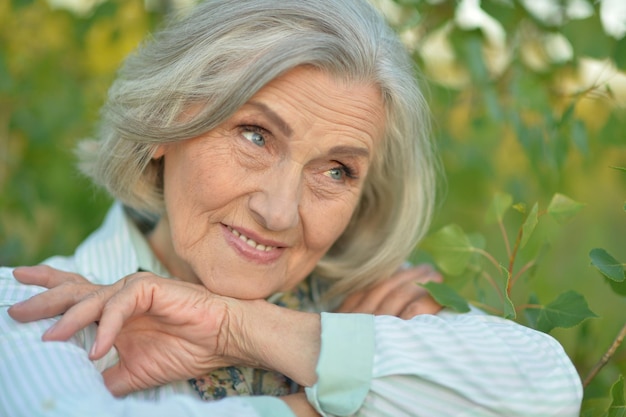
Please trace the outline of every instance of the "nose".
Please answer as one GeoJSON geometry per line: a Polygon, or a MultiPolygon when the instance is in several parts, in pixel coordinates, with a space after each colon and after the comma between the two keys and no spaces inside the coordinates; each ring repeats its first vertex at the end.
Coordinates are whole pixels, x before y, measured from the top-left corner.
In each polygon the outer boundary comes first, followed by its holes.
{"type": "Polygon", "coordinates": [[[269,170],[260,178],[261,182],[257,191],[252,194],[248,201],[249,208],[254,219],[266,229],[274,231],[286,230],[297,226],[299,219],[299,210],[302,191],[302,183],[303,175],[300,164],[285,161],[275,166],[269,170]]]}

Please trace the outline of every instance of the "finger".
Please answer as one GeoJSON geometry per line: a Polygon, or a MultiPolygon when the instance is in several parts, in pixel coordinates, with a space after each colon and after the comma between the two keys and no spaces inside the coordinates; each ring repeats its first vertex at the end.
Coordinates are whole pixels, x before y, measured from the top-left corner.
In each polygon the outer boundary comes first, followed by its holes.
{"type": "Polygon", "coordinates": [[[67,340],[76,333],[94,322],[100,321],[96,332],[96,338],[89,354],[90,359],[97,360],[104,356],[112,347],[125,322],[134,316],[144,313],[149,309],[151,297],[146,293],[150,283],[140,279],[130,280],[125,278],[109,286],[101,286],[98,290],[88,293],[84,298],[67,310],[61,319],[43,335],[43,340],[67,340]]]}
{"type": "Polygon", "coordinates": [[[337,313],[349,313],[354,312],[354,310],[361,302],[367,291],[358,291],[347,296],[336,310],[337,313]]]}
{"type": "Polygon", "coordinates": [[[115,284],[115,292],[107,301],[102,308],[95,341],[90,353],[90,358],[94,360],[100,358],[106,354],[114,344],[115,340],[120,333],[125,323],[135,317],[148,312],[152,305],[154,285],[154,280],[140,276],[129,276],[115,284]]]}
{"type": "Polygon", "coordinates": [[[14,305],[9,308],[8,312],[11,317],[17,321],[22,322],[28,322],[46,318],[54,317],[64,313],[72,306],[91,292],[93,292],[98,286],[94,284],[76,284],[70,283],[60,285],[14,305]]]}
{"type": "Polygon", "coordinates": [[[428,296],[428,291],[415,282],[411,282],[404,286],[398,288],[384,299],[373,309],[372,314],[379,315],[389,315],[398,316],[409,306],[414,303],[420,303],[422,299],[428,296]]]}
{"type": "Polygon", "coordinates": [[[132,377],[127,368],[123,364],[122,362],[119,362],[108,368],[102,372],[104,382],[108,390],[116,397],[121,397],[133,392],[133,386],[131,382],[132,377]]]}
{"type": "Polygon", "coordinates": [[[418,297],[422,295],[415,283],[427,280],[429,275],[436,274],[430,265],[424,264],[417,267],[408,268],[404,267],[400,269],[390,278],[378,284],[366,294],[354,308],[353,312],[358,312],[372,314],[386,314],[397,315],[404,309],[411,297],[418,297]]]}
{"type": "Polygon", "coordinates": [[[13,270],[14,277],[21,283],[29,285],[36,285],[48,288],[52,288],[68,282],[81,283],[89,282],[80,275],[55,269],[47,265],[38,265],[34,266],[26,266],[18,267],[13,270]]]}
{"type": "Polygon", "coordinates": [[[374,312],[374,314],[380,315],[384,314],[398,316],[398,317],[409,316],[417,314],[433,314],[439,311],[440,307],[430,296],[427,290],[420,285],[429,282],[443,282],[443,277],[429,265],[421,265],[418,267],[410,268],[404,272],[406,278],[403,285],[396,287],[393,293],[383,300],[374,312]]]}
{"type": "Polygon", "coordinates": [[[54,269],[46,265],[39,265],[31,267],[18,267],[13,272],[14,277],[21,283],[29,285],[37,285],[51,289],[13,306],[8,310],[11,317],[20,322],[24,322],[53,317],[63,313],[87,293],[93,290],[95,286],[78,274],[70,273],[54,269]]]}
{"type": "Polygon", "coordinates": [[[340,313],[361,313],[374,314],[380,304],[397,286],[404,285],[405,281],[410,278],[413,272],[407,271],[407,267],[403,266],[393,275],[384,281],[379,281],[369,288],[353,293],[347,297],[336,311],[340,313]]]}
{"type": "Polygon", "coordinates": [[[436,282],[440,283],[443,282],[443,276],[431,266],[427,264],[423,264],[410,270],[414,275],[414,281],[418,283],[436,282]]]}
{"type": "Polygon", "coordinates": [[[393,289],[398,284],[397,280],[388,279],[387,281],[382,281],[374,284],[374,286],[358,292],[349,296],[340,307],[340,312],[373,314],[382,301],[393,289]]]}
{"type": "Polygon", "coordinates": [[[437,314],[442,308],[430,295],[426,295],[426,296],[414,302],[409,304],[402,312],[399,317],[403,319],[410,319],[418,315],[427,314],[437,314]]]}
{"type": "Polygon", "coordinates": [[[68,309],[62,317],[50,328],[43,334],[42,339],[46,341],[60,341],[67,340],[79,331],[100,319],[105,304],[115,290],[112,286],[100,288],[96,291],[91,292],[82,299],[68,309]]]}

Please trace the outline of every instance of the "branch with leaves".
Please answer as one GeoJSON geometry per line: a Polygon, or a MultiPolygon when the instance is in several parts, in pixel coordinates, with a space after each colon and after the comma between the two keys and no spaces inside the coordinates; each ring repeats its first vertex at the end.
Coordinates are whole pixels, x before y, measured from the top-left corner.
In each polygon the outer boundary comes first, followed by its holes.
{"type": "Polygon", "coordinates": [[[533,259],[525,263],[519,270],[515,269],[518,254],[526,247],[541,218],[547,214],[559,223],[565,223],[581,209],[583,205],[561,194],[555,194],[546,210],[540,213],[538,202],[527,213],[524,204],[513,204],[513,197],[508,194],[496,194],[487,212],[486,223],[497,224],[506,246],[506,260],[498,261],[496,256],[485,249],[486,245],[484,236],[477,234],[466,234],[459,225],[453,224],[444,227],[431,235],[423,242],[422,249],[429,253],[442,272],[459,285],[459,280],[469,281],[472,277],[485,281],[495,294],[500,305],[487,302],[487,298],[483,295],[478,299],[469,300],[462,296],[450,285],[446,283],[436,284],[432,283],[425,286],[439,303],[460,312],[469,311],[469,303],[511,319],[516,319],[520,312],[526,312],[527,324],[541,331],[548,332],[557,327],[573,327],[585,320],[596,316],[589,308],[584,297],[575,291],[568,291],[561,294],[553,301],[547,304],[541,304],[533,294],[527,302],[516,307],[512,299],[512,294],[520,277],[528,273],[536,263],[540,253],[533,259]],[[514,245],[511,248],[504,223],[504,215],[512,207],[525,216],[517,231],[514,245]]]}
{"type": "MultiPolygon", "coordinates": [[[[545,211],[540,211],[536,202],[528,212],[524,204],[513,204],[513,196],[506,194],[496,194],[486,214],[487,223],[496,224],[504,242],[506,259],[499,261],[496,256],[486,249],[486,239],[480,234],[466,234],[458,224],[450,224],[433,233],[423,242],[422,249],[429,253],[440,270],[458,285],[471,280],[485,282],[496,296],[497,304],[487,302],[483,291],[474,291],[478,299],[469,299],[461,295],[448,283],[430,283],[423,285],[440,304],[459,312],[468,312],[471,304],[488,312],[510,319],[518,319],[521,312],[525,312],[526,324],[536,329],[547,333],[558,327],[567,328],[575,326],[587,319],[597,317],[589,308],[584,296],[571,290],[562,293],[552,302],[543,305],[533,293],[527,302],[516,306],[513,301],[513,293],[520,278],[528,273],[538,262],[539,252],[516,271],[516,263],[519,253],[525,249],[538,224],[547,215],[560,224],[567,222],[584,206],[563,194],[555,194],[545,211]],[[512,247],[504,220],[505,215],[511,207],[525,216],[516,231],[514,243],[512,247]]],[[[591,264],[600,272],[615,294],[626,297],[626,264],[618,260],[603,248],[593,248],[589,254],[591,264]]],[[[609,347],[583,380],[583,386],[587,387],[614,355],[626,337],[626,322],[609,347]]],[[[622,417],[626,415],[626,402],[624,394],[624,379],[622,374],[611,389],[611,404],[602,417],[622,417]]],[[[626,169],[613,167],[622,171],[626,169]]]]}

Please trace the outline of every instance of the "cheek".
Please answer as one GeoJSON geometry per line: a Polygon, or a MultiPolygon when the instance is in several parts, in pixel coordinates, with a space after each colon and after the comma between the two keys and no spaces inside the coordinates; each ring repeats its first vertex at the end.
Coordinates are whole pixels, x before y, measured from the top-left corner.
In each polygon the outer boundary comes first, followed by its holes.
{"type": "Polygon", "coordinates": [[[356,201],[343,201],[339,198],[330,204],[316,205],[315,208],[302,216],[305,227],[306,239],[308,247],[313,250],[325,252],[329,249],[344,231],[347,226],[356,207],[356,201]]]}
{"type": "Polygon", "coordinates": [[[180,208],[189,210],[202,202],[221,194],[216,187],[227,185],[234,174],[232,167],[232,159],[226,146],[219,147],[215,146],[200,146],[196,144],[191,144],[177,151],[166,155],[165,160],[164,183],[164,194],[170,205],[169,209],[176,211],[180,208]]]}
{"type": "Polygon", "coordinates": [[[216,217],[220,208],[226,206],[231,201],[235,199],[233,192],[236,188],[232,180],[234,174],[231,159],[225,150],[216,149],[212,152],[206,149],[196,147],[185,151],[166,155],[164,178],[164,198],[174,244],[179,248],[188,247],[199,240],[199,236],[207,233],[206,229],[216,217]]]}

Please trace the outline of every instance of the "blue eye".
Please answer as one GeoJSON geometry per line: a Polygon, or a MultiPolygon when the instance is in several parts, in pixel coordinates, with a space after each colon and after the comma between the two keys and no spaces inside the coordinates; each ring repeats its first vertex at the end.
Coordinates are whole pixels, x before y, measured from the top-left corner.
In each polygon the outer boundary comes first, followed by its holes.
{"type": "Polygon", "coordinates": [[[328,176],[331,178],[335,180],[342,180],[343,178],[345,173],[343,169],[338,167],[336,168],[330,169],[328,172],[328,176]]]}
{"type": "Polygon", "coordinates": [[[252,130],[246,130],[242,132],[242,134],[245,138],[254,144],[261,147],[265,145],[265,139],[262,134],[256,131],[252,130]]]}
{"type": "Polygon", "coordinates": [[[325,175],[336,181],[344,181],[348,179],[358,179],[358,177],[353,169],[347,165],[341,164],[340,165],[330,169],[324,173],[325,175]]]}

